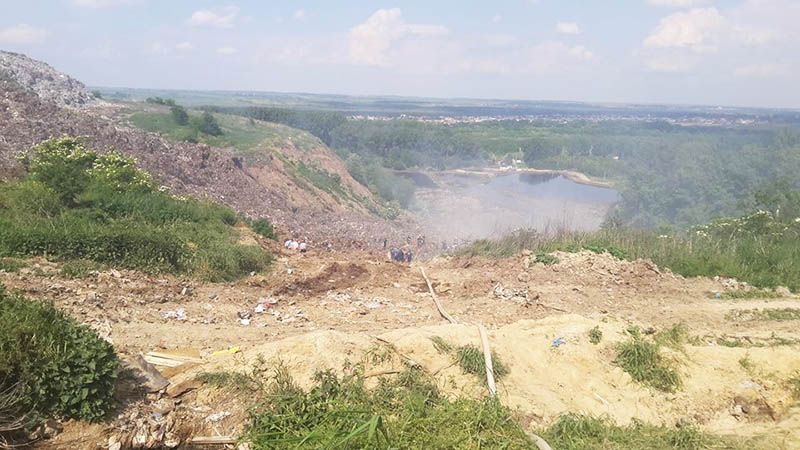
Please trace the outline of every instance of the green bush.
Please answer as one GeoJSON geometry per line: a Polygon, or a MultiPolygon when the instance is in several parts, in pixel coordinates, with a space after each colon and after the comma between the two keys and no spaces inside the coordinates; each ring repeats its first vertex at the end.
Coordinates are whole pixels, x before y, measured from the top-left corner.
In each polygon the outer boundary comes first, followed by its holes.
{"type": "Polygon", "coordinates": [[[34,422],[43,418],[53,416],[62,418],[95,421],[105,416],[112,409],[118,365],[118,361],[112,347],[86,326],[79,324],[54,308],[51,304],[28,300],[5,292],[0,285],[0,392],[18,389],[20,400],[12,411],[0,411],[0,416],[11,414],[34,422]]]}
{"type": "Polygon", "coordinates": [[[618,345],[617,356],[614,362],[632,377],[635,381],[644,383],[662,391],[673,392],[681,385],[680,375],[660,353],[659,344],[647,341],[640,337],[634,336],[631,340],[618,345]]]}
{"type": "Polygon", "coordinates": [[[87,150],[74,138],[62,138],[45,142],[33,149],[28,159],[29,177],[23,181],[0,184],[0,256],[45,256],[63,260],[83,260],[152,272],[174,272],[189,273],[212,281],[233,280],[254,271],[261,271],[270,263],[269,255],[259,248],[237,244],[236,233],[232,227],[237,221],[237,215],[229,208],[213,203],[177,197],[156,189],[150,175],[136,168],[134,160],[113,151],[100,155],[87,150]]]}
{"type": "Polygon", "coordinates": [[[264,218],[259,219],[255,220],[251,223],[251,227],[255,232],[264,237],[268,239],[276,240],[277,239],[272,223],[268,219],[264,218]]]}

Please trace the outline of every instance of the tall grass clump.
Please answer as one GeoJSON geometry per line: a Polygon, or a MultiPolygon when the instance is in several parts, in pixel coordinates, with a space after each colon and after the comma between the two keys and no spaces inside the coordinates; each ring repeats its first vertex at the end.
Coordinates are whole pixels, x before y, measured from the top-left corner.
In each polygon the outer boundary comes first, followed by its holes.
{"type": "Polygon", "coordinates": [[[46,141],[31,150],[22,160],[29,173],[24,180],[0,184],[0,256],[44,256],[64,260],[87,260],[103,264],[152,272],[188,273],[209,280],[232,280],[254,271],[260,271],[268,265],[271,257],[259,248],[237,244],[234,228],[237,218],[233,211],[221,205],[172,195],[156,186],[150,175],[135,167],[135,161],[113,150],[101,155],[88,150],[75,138],[67,137],[46,141]]]}
{"type": "Polygon", "coordinates": [[[118,361],[112,346],[87,327],[78,323],[54,308],[51,304],[30,300],[8,293],[0,286],[0,393],[14,393],[15,402],[3,402],[4,409],[0,407],[0,418],[9,418],[26,425],[34,425],[42,419],[49,417],[95,421],[104,417],[112,409],[118,365],[118,361]]]}
{"type": "Polygon", "coordinates": [[[465,399],[451,400],[444,397],[433,382],[421,370],[409,369],[391,379],[381,379],[376,387],[368,388],[364,383],[364,378],[357,374],[340,377],[329,371],[317,373],[313,387],[307,392],[299,388],[285,372],[278,370],[266,390],[263,403],[252,411],[250,424],[244,438],[254,449],[280,448],[317,449],[321,448],[356,449],[423,448],[439,449],[462,448],[532,448],[527,436],[508,410],[495,399],[465,399]]]}
{"type": "Polygon", "coordinates": [[[722,437],[704,433],[691,426],[679,428],[649,425],[636,421],[626,426],[618,426],[606,417],[596,417],[571,413],[562,416],[549,427],[538,432],[554,449],[567,450],[601,449],[610,450],[697,450],[711,448],[724,448],[728,449],[745,448],[754,448],[722,437]]]}
{"type": "Polygon", "coordinates": [[[617,350],[617,356],[614,362],[632,377],[635,381],[643,383],[665,392],[674,392],[681,384],[680,375],[674,368],[672,363],[664,359],[660,352],[659,344],[645,340],[643,337],[634,335],[629,341],[619,344],[617,350]]]}
{"type": "Polygon", "coordinates": [[[574,252],[584,250],[610,254],[621,259],[648,259],[683,276],[719,276],[732,277],[760,288],[774,288],[784,286],[795,292],[800,291],[800,218],[780,218],[762,210],[740,218],[722,219],[681,232],[662,234],[649,230],[640,230],[616,227],[604,229],[594,232],[580,232],[560,231],[541,233],[531,230],[520,230],[498,240],[479,240],[460,252],[465,256],[479,255],[495,257],[508,257],[527,249],[535,254],[557,251],[574,252]]]}

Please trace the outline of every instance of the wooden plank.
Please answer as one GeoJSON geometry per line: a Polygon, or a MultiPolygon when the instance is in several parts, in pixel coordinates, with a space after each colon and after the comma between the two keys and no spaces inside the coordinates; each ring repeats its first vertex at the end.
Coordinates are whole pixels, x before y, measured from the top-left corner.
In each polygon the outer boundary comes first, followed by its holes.
{"type": "Polygon", "coordinates": [[[189,439],[188,443],[192,444],[203,445],[223,445],[236,444],[238,439],[233,436],[197,436],[189,439]]]}
{"type": "Polygon", "coordinates": [[[451,323],[455,324],[457,321],[445,311],[435,292],[431,283],[425,272],[423,267],[420,267],[420,271],[426,282],[430,293],[440,315],[451,323]]]}
{"type": "Polygon", "coordinates": [[[479,324],[478,327],[481,339],[484,356],[486,371],[487,385],[491,396],[496,396],[496,386],[491,355],[491,351],[487,332],[484,326],[479,324]]]}

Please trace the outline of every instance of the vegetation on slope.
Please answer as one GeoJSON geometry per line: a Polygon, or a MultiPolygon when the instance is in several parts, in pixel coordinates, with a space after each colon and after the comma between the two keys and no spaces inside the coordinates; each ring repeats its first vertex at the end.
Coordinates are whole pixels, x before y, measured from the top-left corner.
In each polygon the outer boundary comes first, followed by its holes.
{"type": "MultiPolygon", "coordinates": [[[[775,288],[783,285],[793,291],[800,291],[800,217],[792,215],[777,217],[766,211],[761,210],[747,216],[735,219],[723,219],[693,229],[686,233],[660,234],[656,232],[618,228],[609,228],[594,232],[567,232],[554,236],[544,236],[534,231],[519,231],[497,241],[479,240],[461,252],[468,255],[510,256],[524,249],[539,252],[565,251],[572,252],[584,249],[609,252],[618,257],[632,259],[645,258],[684,276],[723,276],[735,278],[761,288],[775,288]]],[[[798,206],[786,204],[786,210],[792,210],[798,206]]]]}
{"type": "Polygon", "coordinates": [[[61,138],[47,141],[34,148],[24,161],[29,174],[24,180],[0,184],[0,256],[44,256],[65,260],[80,259],[151,272],[188,273],[208,280],[231,280],[266,268],[271,258],[261,248],[236,244],[237,234],[232,227],[238,220],[236,214],[228,208],[217,204],[173,196],[157,187],[148,174],[136,168],[133,160],[113,150],[101,155],[88,150],[75,138],[61,138]]]}
{"type": "Polygon", "coordinates": [[[303,129],[319,137],[345,159],[356,156],[367,162],[376,161],[380,167],[396,169],[417,168],[437,169],[484,165],[503,160],[521,159],[530,167],[577,170],[594,177],[613,180],[623,196],[617,216],[625,223],[642,228],[654,228],[665,224],[683,227],[706,222],[716,217],[739,215],[753,208],[753,199],[743,199],[741,195],[758,189],[765,181],[795,176],[800,169],[800,132],[794,128],[778,129],[771,125],[723,127],[675,125],[663,122],[606,121],[534,122],[512,120],[454,124],[425,123],[409,120],[354,120],[338,113],[293,110],[263,107],[246,108],[220,108],[216,110],[284,124],[303,129]]]}
{"type": "Polygon", "coordinates": [[[112,346],[97,336],[95,332],[69,318],[49,304],[30,300],[7,292],[0,286],[0,444],[3,431],[12,431],[32,425],[45,418],[54,416],[67,419],[99,420],[113,407],[118,362],[112,346]]]}

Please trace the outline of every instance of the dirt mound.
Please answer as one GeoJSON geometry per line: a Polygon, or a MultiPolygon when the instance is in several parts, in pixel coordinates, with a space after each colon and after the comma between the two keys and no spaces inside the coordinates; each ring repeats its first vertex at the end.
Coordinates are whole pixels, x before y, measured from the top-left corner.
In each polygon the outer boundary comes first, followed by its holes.
{"type": "Polygon", "coordinates": [[[363,280],[370,273],[363,267],[354,263],[341,264],[336,261],[326,267],[322,272],[313,277],[304,279],[295,283],[288,284],[276,291],[276,295],[313,295],[322,294],[332,290],[341,290],[352,286],[363,280]]]}
{"type": "MultiPolygon", "coordinates": [[[[519,321],[489,332],[492,349],[509,369],[509,374],[497,384],[501,400],[536,425],[549,424],[561,414],[569,412],[609,416],[619,423],[629,423],[634,420],[669,426],[679,423],[692,423],[714,432],[749,434],[760,428],[790,439],[800,439],[800,432],[785,425],[795,420],[789,388],[779,382],[800,369],[800,362],[791,348],[713,348],[689,345],[681,352],[667,351],[670,358],[678,362],[685,384],[677,393],[666,393],[643,387],[613,363],[616,344],[628,339],[625,323],[611,320],[599,321],[576,315],[562,315],[538,320],[519,321]],[[588,331],[597,326],[604,333],[601,343],[595,346],[589,342],[588,331]],[[754,363],[750,369],[743,368],[739,361],[745,356],[754,363]],[[559,338],[565,343],[556,347],[552,342],[559,338]]],[[[486,393],[485,380],[462,372],[449,355],[440,353],[429,339],[437,335],[454,345],[481,345],[478,330],[474,325],[459,324],[400,329],[376,336],[329,331],[318,331],[260,345],[239,354],[212,358],[205,364],[175,377],[176,384],[191,379],[200,371],[231,370],[251,374],[255,367],[282,367],[289,371],[301,387],[310,388],[316,371],[330,369],[340,373],[347,364],[362,364],[366,374],[392,373],[414,363],[433,376],[442,390],[452,396],[478,397],[486,393]]],[[[240,432],[238,418],[233,417],[227,424],[230,433],[240,432]]]]}

